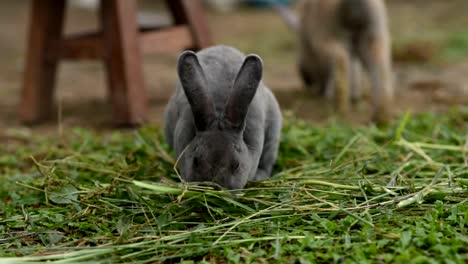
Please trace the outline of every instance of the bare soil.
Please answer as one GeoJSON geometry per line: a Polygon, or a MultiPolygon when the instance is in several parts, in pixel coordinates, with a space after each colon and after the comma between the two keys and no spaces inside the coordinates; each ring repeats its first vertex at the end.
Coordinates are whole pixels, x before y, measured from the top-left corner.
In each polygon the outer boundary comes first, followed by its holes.
{"type": "MultiPolygon", "coordinates": [[[[395,87],[397,91],[396,112],[411,111],[444,111],[456,105],[468,105],[468,57],[459,57],[449,60],[439,60],[440,44],[458,32],[466,31],[468,24],[468,1],[464,0],[441,1],[437,0],[394,0],[388,1],[395,54],[395,87]]],[[[218,13],[210,11],[209,21],[216,43],[232,45],[247,53],[254,52],[262,56],[265,63],[265,82],[276,94],[284,111],[315,122],[326,120],[331,114],[331,108],[328,103],[307,93],[303,88],[296,71],[295,37],[286,27],[276,13],[271,10],[242,9],[229,13],[218,13]]],[[[56,95],[61,111],[60,124],[64,127],[73,127],[78,126],[98,129],[111,127],[112,118],[110,106],[106,99],[106,77],[102,63],[94,61],[61,62],[57,84],[56,95]]],[[[0,128],[17,128],[21,126],[17,118],[17,112],[23,69],[28,22],[29,1],[0,1],[0,128]]],[[[174,88],[176,54],[158,54],[145,56],[144,66],[146,82],[151,101],[150,123],[161,124],[163,109],[174,88]]],[[[96,14],[92,11],[75,8],[68,8],[66,33],[96,28],[97,22],[96,14]]],[[[365,101],[358,105],[352,115],[351,120],[357,123],[369,122],[368,105],[365,101]]],[[[56,131],[59,122],[55,119],[35,127],[32,131],[56,131]]],[[[147,3],[145,7],[160,13],[159,7],[147,3]]]]}

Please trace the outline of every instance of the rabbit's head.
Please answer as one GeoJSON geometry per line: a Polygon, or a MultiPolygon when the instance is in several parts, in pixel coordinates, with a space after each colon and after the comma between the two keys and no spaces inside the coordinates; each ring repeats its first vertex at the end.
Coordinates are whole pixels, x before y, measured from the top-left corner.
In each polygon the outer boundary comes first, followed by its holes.
{"type": "MultiPolygon", "coordinates": [[[[194,52],[186,51],[179,57],[178,66],[178,73],[180,81],[193,113],[196,130],[194,139],[183,153],[180,162],[182,177],[188,182],[213,182],[229,189],[242,189],[247,182],[254,163],[244,140],[244,134],[246,118],[250,104],[255,95],[262,77],[262,61],[257,55],[250,55],[246,57],[232,85],[224,110],[219,113],[215,112],[215,104],[209,90],[209,85],[218,85],[213,81],[208,83],[197,56],[194,52]]],[[[220,77],[218,82],[222,82],[225,78],[220,77]]],[[[256,131],[249,131],[250,134],[256,131]]]]}

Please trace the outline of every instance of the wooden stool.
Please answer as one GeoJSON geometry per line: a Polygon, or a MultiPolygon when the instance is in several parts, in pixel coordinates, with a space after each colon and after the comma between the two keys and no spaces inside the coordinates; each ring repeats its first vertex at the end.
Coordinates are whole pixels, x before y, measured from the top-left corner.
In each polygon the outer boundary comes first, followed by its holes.
{"type": "Polygon", "coordinates": [[[64,37],[62,35],[65,16],[66,0],[33,0],[32,5],[26,61],[20,107],[20,119],[26,123],[36,123],[50,117],[53,107],[54,86],[56,77],[57,65],[60,59],[103,59],[107,68],[108,81],[111,103],[113,104],[114,120],[117,125],[135,125],[146,121],[148,110],[147,98],[144,82],[142,66],[142,54],[152,52],[173,52],[185,49],[201,49],[211,45],[212,41],[207,25],[201,2],[197,0],[165,0],[174,18],[175,25],[169,27],[154,29],[142,28],[137,25],[137,0],[101,0],[100,15],[102,32],[85,33],[64,37]]]}

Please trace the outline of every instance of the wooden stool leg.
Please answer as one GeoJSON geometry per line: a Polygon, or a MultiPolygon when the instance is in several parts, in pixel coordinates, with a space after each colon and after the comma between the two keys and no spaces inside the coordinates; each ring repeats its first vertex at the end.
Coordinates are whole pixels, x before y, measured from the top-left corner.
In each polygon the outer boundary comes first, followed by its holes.
{"type": "Polygon", "coordinates": [[[194,40],[194,49],[202,49],[211,46],[213,42],[208,25],[206,19],[206,15],[203,9],[203,6],[200,0],[166,0],[169,7],[173,15],[175,20],[175,24],[187,24],[191,30],[192,36],[194,40]]]}
{"type": "Polygon", "coordinates": [[[21,121],[28,123],[35,123],[40,121],[49,117],[53,108],[53,97],[58,58],[57,52],[60,48],[64,21],[65,5],[65,0],[34,0],[32,2],[25,68],[19,113],[21,121]]]}
{"type": "Polygon", "coordinates": [[[114,111],[114,118],[117,125],[136,125],[144,122],[147,118],[148,107],[143,75],[142,62],[137,21],[137,0],[102,0],[101,5],[101,20],[103,31],[104,58],[107,68],[107,72],[110,91],[110,96],[114,111]]]}

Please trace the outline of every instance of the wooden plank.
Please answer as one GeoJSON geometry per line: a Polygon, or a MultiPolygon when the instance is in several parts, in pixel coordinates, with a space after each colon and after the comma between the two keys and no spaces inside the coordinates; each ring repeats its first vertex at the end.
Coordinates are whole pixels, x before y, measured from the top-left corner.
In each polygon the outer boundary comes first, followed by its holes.
{"type": "Polygon", "coordinates": [[[113,105],[114,121],[117,125],[131,126],[139,124],[146,121],[148,112],[148,102],[143,77],[142,60],[136,14],[137,14],[137,0],[131,0],[120,1],[110,0],[102,0],[101,5],[101,21],[103,29],[103,47],[105,63],[107,67],[108,78],[110,93],[110,98],[113,105]]]}
{"type": "Polygon", "coordinates": [[[166,0],[166,2],[171,11],[173,15],[175,24],[178,25],[188,25],[190,29],[194,43],[193,49],[202,49],[213,45],[213,42],[210,30],[209,29],[202,3],[200,0],[166,0]]]}
{"type": "Polygon", "coordinates": [[[33,0],[31,6],[29,30],[27,44],[27,50],[24,75],[19,113],[21,121],[28,123],[36,123],[49,117],[53,108],[53,97],[58,58],[54,56],[54,52],[59,49],[61,40],[65,11],[65,0],[33,0]]]}
{"type": "Polygon", "coordinates": [[[143,54],[150,53],[180,52],[179,51],[193,47],[193,43],[189,29],[187,26],[177,26],[155,31],[149,31],[142,33],[140,38],[142,50],[143,54]]]}
{"type": "MultiPolygon", "coordinates": [[[[190,30],[187,26],[174,26],[174,27],[146,29],[141,31],[139,35],[140,49],[143,54],[152,53],[157,53],[176,52],[193,47],[190,30]]],[[[63,42],[58,55],[62,58],[75,60],[82,59],[97,59],[104,58],[104,54],[101,33],[99,32],[90,32],[86,33],[76,34],[67,37],[63,42]]]]}
{"type": "Polygon", "coordinates": [[[89,33],[72,34],[74,35],[67,36],[63,42],[58,55],[62,58],[75,60],[82,59],[100,59],[104,57],[103,47],[102,42],[102,32],[87,32],[89,33]]]}

